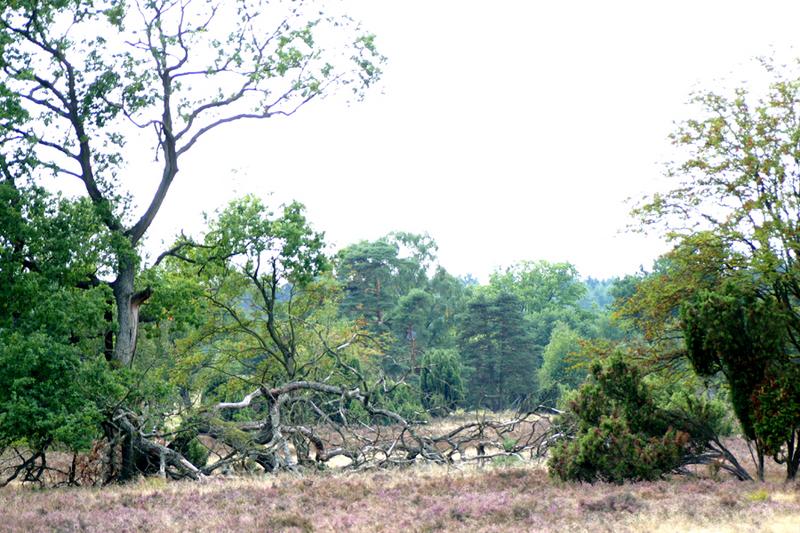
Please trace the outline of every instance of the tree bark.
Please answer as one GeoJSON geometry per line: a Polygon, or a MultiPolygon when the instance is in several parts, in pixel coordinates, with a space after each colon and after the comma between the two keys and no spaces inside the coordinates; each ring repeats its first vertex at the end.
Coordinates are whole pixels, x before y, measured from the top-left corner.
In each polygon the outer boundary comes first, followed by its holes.
{"type": "Polygon", "coordinates": [[[121,259],[118,274],[112,285],[117,311],[118,330],[114,347],[113,360],[121,366],[126,367],[131,365],[135,353],[138,331],[140,306],[151,296],[152,291],[149,287],[142,291],[135,292],[134,284],[136,269],[133,263],[121,259]]]}
{"type": "Polygon", "coordinates": [[[764,474],[764,468],[765,456],[762,444],[757,442],[756,448],[757,456],[757,477],[760,482],[764,482],[765,479],[764,474]]]}
{"type": "Polygon", "coordinates": [[[137,458],[149,465],[158,465],[159,471],[163,470],[166,476],[166,468],[171,467],[177,470],[178,474],[197,480],[202,480],[204,476],[201,471],[178,452],[158,443],[145,438],[131,420],[124,415],[119,417],[116,422],[123,435],[122,446],[122,469],[120,473],[119,480],[123,482],[133,479],[139,475],[139,469],[137,465],[137,458]]]}
{"type": "Polygon", "coordinates": [[[123,483],[135,479],[137,475],[136,460],[135,436],[132,428],[124,427],[121,442],[122,450],[121,471],[120,469],[119,481],[123,483]]]}
{"type": "Polygon", "coordinates": [[[787,481],[794,481],[797,476],[798,470],[800,467],[800,439],[798,439],[800,433],[793,430],[787,443],[787,452],[786,456],[787,472],[787,481]]]}

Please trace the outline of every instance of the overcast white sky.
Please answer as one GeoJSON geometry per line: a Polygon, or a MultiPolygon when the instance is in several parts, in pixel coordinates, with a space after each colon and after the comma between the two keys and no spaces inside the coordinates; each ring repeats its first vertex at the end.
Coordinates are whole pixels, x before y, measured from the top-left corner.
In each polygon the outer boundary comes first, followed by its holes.
{"type": "Polygon", "coordinates": [[[349,13],[377,35],[377,43],[388,59],[382,89],[350,108],[335,100],[317,102],[288,119],[232,126],[208,138],[182,161],[182,169],[150,233],[153,251],[183,228],[195,232],[201,225],[200,213],[220,207],[231,198],[249,192],[271,197],[274,204],[296,199],[306,204],[311,221],[336,248],[396,230],[431,233],[440,246],[440,263],[455,275],[473,274],[484,281],[492,270],[526,258],[573,262],[584,276],[604,277],[633,272],[667,248],[656,239],[621,233],[628,219],[625,199],[656,188],[669,152],[667,137],[674,120],[688,116],[684,103],[693,87],[713,87],[716,79],[738,73],[752,56],[769,53],[771,44],[781,54],[789,53],[799,35],[800,2],[673,1],[667,2],[402,0],[347,0],[349,13]]]}

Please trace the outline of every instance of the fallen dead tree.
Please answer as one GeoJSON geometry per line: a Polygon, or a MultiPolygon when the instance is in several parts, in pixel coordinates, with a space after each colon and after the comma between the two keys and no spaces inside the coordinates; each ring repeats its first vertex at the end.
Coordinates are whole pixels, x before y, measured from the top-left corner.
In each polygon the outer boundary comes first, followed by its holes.
{"type": "Polygon", "coordinates": [[[408,419],[371,401],[372,394],[359,388],[345,388],[312,381],[294,381],[278,387],[256,389],[237,402],[221,402],[195,417],[191,429],[208,448],[212,457],[206,464],[193,464],[165,442],[165,435],[147,435],[133,426],[128,415],[119,418],[121,428],[135,434],[133,445],[136,453],[147,458],[136,461],[146,473],[156,473],[173,478],[189,478],[199,480],[216,472],[241,473],[292,471],[337,467],[355,470],[404,466],[426,462],[451,465],[479,462],[510,456],[525,460],[533,460],[543,458],[553,437],[548,413],[544,408],[517,412],[504,417],[486,413],[475,413],[454,423],[447,423],[447,419],[431,422],[408,419]],[[263,414],[259,420],[233,421],[232,413],[246,408],[263,414]]]}
{"type": "Polygon", "coordinates": [[[215,474],[266,474],[284,471],[310,471],[339,468],[357,471],[380,468],[393,468],[429,463],[455,466],[490,461],[499,457],[512,457],[526,461],[542,459],[553,436],[548,413],[540,410],[512,413],[502,417],[487,413],[474,413],[463,416],[455,423],[445,419],[425,423],[407,420],[397,414],[382,408],[369,406],[367,399],[358,389],[334,390],[317,383],[291,383],[283,387],[252,395],[249,403],[219,404],[199,418],[194,429],[211,453],[207,464],[192,464],[164,435],[148,433],[136,426],[138,419],[133,413],[120,412],[114,421],[119,435],[128,435],[130,445],[122,446],[123,438],[100,441],[91,452],[82,454],[50,453],[57,458],[49,464],[44,452],[30,454],[18,449],[7,451],[2,465],[3,485],[13,482],[42,486],[75,485],[101,485],[118,479],[128,452],[131,466],[138,474],[201,481],[215,474]],[[363,418],[344,421],[317,409],[318,418],[312,423],[300,424],[292,422],[292,403],[314,403],[310,398],[299,399],[313,391],[319,397],[320,389],[339,400],[354,400],[367,407],[371,424],[363,418]],[[269,405],[265,418],[257,422],[228,422],[217,416],[233,409],[242,409],[258,399],[269,405]]]}

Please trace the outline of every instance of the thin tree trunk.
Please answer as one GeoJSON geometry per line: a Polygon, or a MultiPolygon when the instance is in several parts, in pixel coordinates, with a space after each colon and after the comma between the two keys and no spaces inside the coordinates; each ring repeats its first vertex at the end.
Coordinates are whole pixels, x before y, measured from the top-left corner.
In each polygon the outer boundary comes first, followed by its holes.
{"type": "Polygon", "coordinates": [[[68,475],[68,485],[73,486],[78,486],[79,484],[76,479],[77,463],[77,456],[79,455],[74,451],[68,475]]]}
{"type": "Polygon", "coordinates": [[[797,431],[793,431],[789,440],[787,443],[787,454],[786,458],[787,468],[787,481],[793,481],[797,478],[798,469],[800,466],[800,435],[797,431]]]}
{"type": "Polygon", "coordinates": [[[759,439],[751,440],[747,439],[747,444],[753,461],[756,468],[756,476],[759,481],[764,481],[764,453],[763,446],[759,439]],[[756,453],[753,455],[753,448],[754,444],[756,453]]]}

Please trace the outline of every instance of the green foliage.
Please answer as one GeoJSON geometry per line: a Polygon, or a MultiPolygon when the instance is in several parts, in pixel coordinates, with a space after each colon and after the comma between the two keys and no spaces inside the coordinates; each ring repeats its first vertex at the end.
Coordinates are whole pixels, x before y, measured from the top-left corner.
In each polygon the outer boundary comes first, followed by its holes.
{"type": "Polygon", "coordinates": [[[380,336],[385,353],[382,363],[385,371],[396,377],[404,375],[410,371],[418,372],[422,354],[432,348],[452,348],[455,343],[457,316],[463,306],[465,291],[464,284],[440,267],[434,268],[436,244],[429,236],[399,232],[393,233],[372,242],[363,241],[343,249],[336,255],[335,270],[337,278],[344,288],[341,310],[344,316],[360,322],[374,334],[380,336]]]}
{"type": "Polygon", "coordinates": [[[604,481],[620,483],[626,480],[655,480],[678,467],[689,443],[689,434],[672,428],[668,414],[657,407],[650,390],[643,382],[638,371],[616,356],[604,366],[596,363],[591,370],[591,376],[574,397],[560,423],[575,425],[575,439],[560,442],[553,451],[549,464],[551,475],[561,479],[587,482],[604,481]]]}
{"type": "Polygon", "coordinates": [[[18,188],[13,181],[0,181],[0,330],[0,446],[20,441],[39,451],[56,444],[75,449],[86,449],[99,431],[99,425],[108,408],[123,395],[104,360],[102,338],[108,326],[104,319],[110,295],[110,288],[96,282],[95,274],[102,268],[105,233],[89,202],[84,200],[68,200],[55,197],[36,187],[18,188]]]}
{"type": "Polygon", "coordinates": [[[616,298],[614,305],[615,316],[630,330],[637,331],[648,341],[659,345],[661,355],[672,356],[675,347],[660,340],[674,338],[676,333],[680,333],[682,328],[679,318],[679,309],[684,302],[694,297],[699,290],[714,290],[725,276],[724,265],[739,265],[740,260],[723,240],[711,232],[700,232],[684,239],[671,251],[656,260],[651,272],[642,272],[636,276],[629,276],[621,281],[615,289],[616,298]]]}
{"type": "MultiPolygon", "coordinates": [[[[429,416],[422,404],[418,389],[404,382],[397,383],[388,383],[386,390],[377,391],[373,398],[374,402],[383,407],[398,414],[408,421],[417,422],[428,420],[429,416]]],[[[392,419],[381,420],[383,422],[391,424],[396,422],[392,419]]]]}
{"type": "Polygon", "coordinates": [[[74,450],[84,450],[90,447],[92,440],[98,436],[100,423],[106,415],[106,411],[121,394],[104,359],[96,357],[85,359],[76,348],[56,341],[44,333],[22,334],[0,334],[0,448],[16,442],[24,442],[33,449],[42,450],[54,444],[62,445],[74,450]]]}
{"type": "MultiPolygon", "coordinates": [[[[791,361],[770,368],[765,379],[758,388],[753,396],[754,403],[752,416],[754,432],[762,439],[769,454],[778,457],[783,456],[782,460],[786,461],[792,459],[785,456],[786,452],[796,451],[796,436],[800,434],[800,363],[791,361]],[[794,443],[794,450],[786,450],[787,443],[794,443]]],[[[793,460],[800,462],[797,458],[793,460]]]]}
{"type": "MultiPolygon", "coordinates": [[[[185,421],[178,430],[178,436],[170,443],[170,447],[180,453],[189,461],[193,464],[199,467],[206,465],[210,453],[207,447],[202,444],[198,438],[198,432],[195,426],[198,423],[194,421],[185,421]]],[[[235,438],[230,441],[235,443],[235,438]]]]}
{"type": "Polygon", "coordinates": [[[320,272],[327,269],[327,259],[321,251],[323,247],[323,234],[313,231],[305,218],[303,205],[296,202],[285,205],[280,216],[275,216],[261,200],[251,195],[233,201],[213,220],[209,221],[209,229],[205,236],[203,246],[195,249],[196,260],[213,268],[224,268],[236,256],[244,261],[243,271],[262,276],[278,275],[287,282],[300,285],[310,282],[320,272]]]}
{"type": "Polygon", "coordinates": [[[161,278],[163,290],[164,314],[197,323],[177,341],[180,356],[172,373],[173,382],[185,387],[200,387],[208,401],[228,401],[247,393],[254,383],[280,383],[286,380],[306,378],[331,372],[331,345],[343,344],[355,328],[335,315],[339,291],[329,274],[329,263],[323,252],[323,236],[309,226],[300,203],[286,205],[280,214],[275,214],[256,198],[249,196],[232,202],[211,221],[202,243],[183,242],[187,260],[169,261],[161,278]],[[190,301],[173,301],[187,295],[190,301]]]}
{"type": "Polygon", "coordinates": [[[627,480],[642,481],[655,481],[679,466],[687,439],[687,434],[671,430],[659,437],[649,437],[632,431],[623,418],[614,416],[603,416],[594,429],[581,435],[577,441],[556,448],[549,463],[550,472],[559,479],[571,481],[592,482],[598,481],[620,483],[627,480]]]}
{"type": "Polygon", "coordinates": [[[411,367],[415,367],[419,364],[418,357],[430,344],[432,339],[431,319],[434,315],[434,297],[428,292],[419,288],[414,288],[399,298],[389,317],[391,328],[399,342],[398,348],[405,347],[408,351],[408,362],[411,367]]]}
{"type": "MultiPolygon", "coordinates": [[[[664,228],[669,236],[680,243],[697,243],[700,238],[713,246],[695,247],[698,252],[695,262],[708,272],[715,269],[727,277],[745,270],[758,285],[759,296],[776,299],[787,312],[785,326],[794,332],[793,338],[797,340],[800,324],[796,310],[800,288],[796,249],[800,240],[800,222],[796,214],[800,205],[800,151],[797,140],[800,136],[800,125],[796,119],[797,105],[800,100],[800,78],[796,62],[790,66],[779,66],[769,59],[761,59],[764,72],[772,82],[766,91],[756,92],[742,86],[722,94],[706,90],[693,96],[697,111],[695,117],[681,122],[671,138],[681,154],[670,166],[669,175],[676,183],[671,190],[648,197],[634,212],[644,225],[664,228]]],[[[796,352],[800,346],[790,339],[796,352]]]]}
{"type": "Polygon", "coordinates": [[[554,404],[563,393],[563,392],[577,388],[583,381],[587,373],[586,362],[579,356],[582,349],[581,338],[575,331],[566,324],[558,323],[554,328],[548,344],[544,349],[542,365],[538,372],[538,379],[540,390],[540,403],[554,404]]]}
{"type": "Polygon", "coordinates": [[[393,277],[393,272],[398,268],[396,264],[398,251],[397,246],[381,241],[373,243],[362,242],[343,249],[337,255],[336,269],[337,277],[345,288],[347,296],[342,304],[344,314],[354,318],[363,318],[375,329],[382,327],[390,309],[394,306],[402,291],[396,287],[397,283],[393,277]]]}
{"type": "Polygon", "coordinates": [[[586,292],[586,288],[579,280],[576,268],[568,263],[550,263],[546,261],[522,261],[502,271],[495,272],[490,279],[490,287],[498,292],[505,292],[514,294],[520,299],[525,313],[531,313],[554,307],[563,307],[576,305],[586,292]]]}
{"type": "MultiPolygon", "coordinates": [[[[105,271],[89,270],[94,276],[114,283],[112,317],[117,327],[107,335],[109,353],[117,365],[129,366],[135,353],[138,310],[152,292],[137,282],[141,267],[140,246],[179,171],[179,160],[211,131],[234,121],[294,114],[312,100],[344,88],[357,100],[379,79],[384,58],[377,50],[374,35],[364,32],[350,17],[327,14],[320,6],[292,5],[261,0],[221,3],[210,8],[206,2],[173,3],[167,0],[156,0],[135,4],[122,0],[80,0],[51,2],[4,2],[0,7],[0,67],[0,176],[4,182],[40,183],[42,178],[75,179],[84,185],[87,205],[102,225],[84,241],[90,250],[102,239],[105,271]],[[156,150],[158,186],[138,219],[132,218],[131,197],[118,177],[127,166],[125,143],[150,131],[150,143],[156,150]]],[[[297,239],[285,234],[287,247],[297,239]]],[[[65,226],[53,236],[73,230],[65,226]]]]}
{"type": "Polygon", "coordinates": [[[586,292],[578,302],[581,308],[589,310],[594,309],[604,310],[610,306],[614,299],[615,286],[619,282],[619,278],[601,279],[597,279],[590,277],[584,281],[586,292]]]}
{"type": "Polygon", "coordinates": [[[467,296],[467,290],[462,280],[458,279],[450,274],[443,267],[437,267],[434,273],[428,278],[426,290],[432,297],[432,302],[427,320],[427,348],[454,348],[456,343],[458,316],[463,311],[467,296]]]}
{"type": "MultiPolygon", "coordinates": [[[[785,368],[796,348],[792,335],[794,318],[793,300],[784,289],[774,290],[781,285],[767,285],[765,273],[754,270],[751,259],[714,232],[700,232],[684,238],[674,250],[659,260],[653,272],[630,283],[633,288],[617,305],[617,313],[641,332],[649,344],[642,352],[651,367],[683,372],[687,358],[695,373],[707,380],[717,380],[721,374],[725,385],[724,401],[730,403],[744,435],[755,442],[759,458],[767,452],[787,464],[790,478],[800,458],[793,443],[796,430],[789,418],[778,416],[777,398],[789,399],[792,394],[789,390],[778,392],[782,387],[768,377],[775,368],[785,368]],[[776,429],[780,419],[789,424],[771,435],[784,434],[783,446],[774,441],[768,446],[756,423],[756,407],[760,402],[759,396],[770,391],[776,429]]],[[[722,411],[718,397],[708,402],[706,414],[711,415],[710,408],[722,411]]],[[[724,422],[717,430],[719,435],[727,432],[724,422]]]]}
{"type": "Polygon", "coordinates": [[[503,444],[503,450],[508,453],[512,452],[515,448],[518,442],[518,439],[514,439],[509,437],[506,437],[503,441],[502,446],[503,444]]]}
{"type": "Polygon", "coordinates": [[[558,322],[566,323],[576,329],[581,330],[588,325],[593,317],[592,313],[581,309],[578,303],[586,292],[585,286],[579,279],[577,269],[569,263],[550,263],[546,261],[522,261],[492,275],[487,290],[491,294],[503,293],[513,294],[519,299],[522,311],[529,325],[528,329],[535,344],[541,349],[548,343],[553,329],[558,322]]]}
{"type": "Polygon", "coordinates": [[[432,413],[442,415],[454,410],[464,397],[464,389],[461,364],[458,354],[455,350],[441,349],[432,349],[424,355],[421,365],[420,384],[423,406],[432,413]]]}
{"type": "Polygon", "coordinates": [[[650,373],[645,378],[645,382],[649,387],[659,408],[674,414],[685,423],[694,440],[699,439],[704,435],[723,437],[731,436],[739,428],[731,406],[730,393],[725,382],[717,378],[700,378],[688,369],[656,373],[650,373]]]}
{"type": "MultiPolygon", "coordinates": [[[[791,356],[800,350],[799,277],[797,254],[800,230],[797,214],[800,204],[799,144],[800,126],[796,118],[800,87],[797,65],[779,66],[769,59],[760,60],[771,83],[765,91],[755,92],[743,86],[724,93],[706,91],[695,94],[696,116],[680,123],[671,138],[681,154],[669,168],[669,175],[675,182],[671,190],[649,197],[633,212],[645,226],[659,226],[679,244],[669,257],[671,271],[652,277],[626,307],[625,313],[647,327],[644,331],[653,340],[678,331],[684,334],[688,355],[698,373],[707,377],[721,371],[729,385],[732,403],[745,435],[754,440],[760,457],[766,449],[787,464],[789,478],[795,475],[799,458],[796,452],[797,428],[792,410],[794,391],[790,382],[776,379],[775,369],[791,368],[791,356]]],[[[683,355],[677,345],[673,361],[683,355]]]]}
{"type": "Polygon", "coordinates": [[[747,500],[751,502],[764,502],[769,500],[770,496],[769,492],[764,489],[759,489],[754,491],[747,494],[747,500]]]}
{"type": "Polygon", "coordinates": [[[95,280],[97,272],[105,270],[104,244],[107,236],[88,201],[82,200],[73,201],[55,197],[36,187],[18,188],[12,181],[0,181],[0,298],[0,328],[7,327],[11,331],[36,331],[44,329],[59,339],[94,337],[102,330],[103,314],[110,291],[95,280]]]}
{"type": "Polygon", "coordinates": [[[153,290],[153,294],[141,311],[140,317],[144,326],[143,331],[148,335],[159,335],[162,330],[168,328],[172,337],[176,337],[202,325],[208,311],[207,301],[203,297],[203,286],[199,277],[194,275],[183,265],[169,261],[163,264],[143,272],[140,281],[153,290]]]}
{"type": "Polygon", "coordinates": [[[373,331],[378,332],[386,331],[389,315],[398,304],[399,299],[414,289],[424,289],[427,281],[427,269],[433,259],[437,246],[428,235],[416,235],[405,233],[394,233],[372,242],[363,241],[340,250],[336,259],[336,276],[345,288],[346,297],[342,303],[342,310],[348,317],[364,319],[373,331]]]}
{"type": "Polygon", "coordinates": [[[490,294],[478,293],[467,305],[459,330],[459,350],[467,371],[468,389],[467,402],[473,406],[484,406],[495,410],[509,407],[525,401],[537,393],[536,370],[539,365],[539,359],[525,319],[520,298],[510,293],[498,293],[490,294]]]}
{"type": "Polygon", "coordinates": [[[366,33],[349,17],[328,13],[317,5],[261,1],[208,3],[155,0],[135,4],[124,0],[62,0],[46,2],[18,0],[0,3],[0,315],[1,381],[8,386],[1,397],[0,443],[21,438],[38,448],[57,443],[80,448],[95,434],[104,397],[114,405],[104,416],[145,428],[163,428],[166,416],[179,401],[187,406],[207,392],[225,394],[243,386],[318,372],[333,383],[342,377],[319,359],[336,360],[333,348],[356,336],[355,328],[332,320],[331,285],[321,235],[310,230],[300,204],[289,204],[277,218],[252,197],[235,202],[213,223],[202,244],[184,238],[156,263],[168,256],[180,257],[198,270],[171,263],[142,272],[141,244],[179,171],[180,160],[213,130],[237,120],[292,115],[311,101],[345,87],[350,99],[359,99],[379,78],[383,61],[372,34],[366,33]],[[159,182],[138,218],[132,217],[131,198],[119,176],[128,163],[126,142],[150,131],[159,182]],[[33,185],[51,177],[83,183],[85,198],[72,201],[53,198],[33,185]],[[228,378],[212,384],[215,368],[228,378]],[[108,390],[115,379],[126,394],[108,390]]]}
{"type": "Polygon", "coordinates": [[[703,376],[711,376],[721,370],[730,387],[732,404],[745,434],[752,439],[756,438],[752,414],[754,393],[764,379],[770,362],[782,359],[785,343],[785,324],[781,310],[773,298],[760,298],[755,289],[729,279],[716,291],[703,290],[680,308],[689,359],[697,373],[703,376]]]}
{"type": "Polygon", "coordinates": [[[499,468],[512,468],[521,464],[523,460],[517,455],[503,455],[491,458],[491,466],[499,468]]]}

